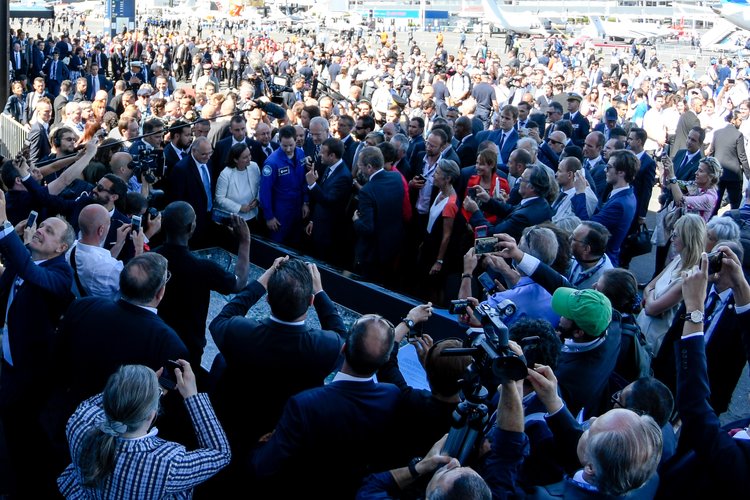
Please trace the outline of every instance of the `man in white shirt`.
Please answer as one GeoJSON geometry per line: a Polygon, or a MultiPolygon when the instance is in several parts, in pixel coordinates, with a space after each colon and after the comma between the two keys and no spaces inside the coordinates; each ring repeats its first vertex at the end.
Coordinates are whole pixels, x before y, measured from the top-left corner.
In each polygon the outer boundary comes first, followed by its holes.
{"type": "MultiPolygon", "coordinates": [[[[560,188],[560,192],[552,207],[554,214],[551,221],[555,223],[567,217],[575,216],[571,203],[571,199],[576,193],[574,182],[576,172],[581,171],[582,167],[580,160],[575,157],[566,157],[560,163],[556,175],[556,179],[560,188]]],[[[585,189],[586,206],[588,213],[594,213],[598,204],[598,199],[591,187],[587,185],[585,189]]]]}

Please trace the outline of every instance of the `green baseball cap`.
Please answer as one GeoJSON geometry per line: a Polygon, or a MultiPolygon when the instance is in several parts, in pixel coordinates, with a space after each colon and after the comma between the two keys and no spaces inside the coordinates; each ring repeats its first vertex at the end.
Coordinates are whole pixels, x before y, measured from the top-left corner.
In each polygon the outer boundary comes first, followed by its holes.
{"type": "Polygon", "coordinates": [[[601,293],[592,289],[579,290],[572,288],[561,287],[554,292],[551,303],[553,310],[560,316],[574,321],[588,336],[597,337],[605,332],[612,319],[612,307],[608,298],[601,293]]]}

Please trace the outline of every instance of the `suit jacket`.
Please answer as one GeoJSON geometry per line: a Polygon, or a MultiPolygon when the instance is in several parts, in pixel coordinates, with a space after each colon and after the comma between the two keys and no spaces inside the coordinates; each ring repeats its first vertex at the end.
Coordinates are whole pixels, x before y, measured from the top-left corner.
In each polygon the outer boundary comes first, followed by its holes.
{"type": "Polygon", "coordinates": [[[461,165],[461,161],[455,150],[450,146],[444,150],[441,154],[441,158],[444,159],[451,160],[455,162],[460,169],[461,165]]]}
{"type": "Polygon", "coordinates": [[[378,266],[390,263],[396,258],[400,250],[404,232],[403,223],[403,199],[405,195],[401,175],[397,172],[390,172],[382,170],[372,177],[360,192],[358,208],[361,217],[354,223],[354,229],[357,236],[355,251],[356,262],[365,267],[377,268],[378,266]]]}
{"type": "Polygon", "coordinates": [[[459,167],[461,168],[470,166],[476,164],[479,143],[477,141],[476,136],[473,134],[461,140],[459,147],[455,150],[460,160],[459,167]]]}
{"type": "MultiPolygon", "coordinates": [[[[263,147],[259,141],[255,140],[251,140],[251,156],[252,160],[258,165],[262,167],[264,164],[268,156],[263,150],[263,147]]],[[[273,152],[280,147],[279,143],[272,141],[269,144],[273,152]]]]}
{"type": "Polygon", "coordinates": [[[586,199],[583,193],[575,195],[571,201],[575,214],[582,220],[591,220],[601,223],[609,230],[611,235],[608,242],[606,252],[615,268],[619,262],[620,247],[629,230],[636,213],[637,203],[632,187],[611,196],[603,206],[594,214],[589,214],[586,207],[586,199]]]}
{"type": "Polygon", "coordinates": [[[688,109],[680,116],[676,126],[674,141],[672,145],[672,158],[674,158],[677,152],[682,149],[685,149],[688,135],[690,131],[693,127],[700,126],[700,121],[696,114],[692,110],[688,109]]]}
{"type": "Polygon", "coordinates": [[[423,135],[418,135],[418,136],[411,138],[407,150],[406,157],[411,164],[414,165],[415,158],[421,153],[425,151],[425,141],[423,135]]]}
{"type": "Polygon", "coordinates": [[[108,64],[109,58],[102,52],[99,56],[99,60],[97,60],[96,54],[92,53],[92,55],[88,57],[89,62],[89,66],[95,63],[99,65],[99,75],[105,75],[108,70],[108,64]]]}
{"type": "MultiPolygon", "coordinates": [[[[163,150],[164,162],[164,169],[163,176],[168,177],[176,164],[180,161],[180,157],[173,146],[170,143],[165,146],[163,150]]],[[[190,153],[185,152],[187,153],[183,153],[183,158],[190,153]]]]}
{"type": "MultiPolygon", "coordinates": [[[[32,106],[32,102],[34,97],[34,92],[30,92],[26,94],[26,104],[27,122],[30,122],[34,112],[34,110],[32,106]]],[[[51,95],[47,90],[45,90],[42,97],[45,97],[49,99],[50,103],[52,103],[57,99],[51,95]]]]}
{"type": "Polygon", "coordinates": [[[644,152],[641,157],[640,167],[632,184],[633,190],[637,200],[637,217],[646,217],[648,210],[648,206],[652,193],[655,182],[655,177],[656,163],[647,152],[644,152]]]}
{"type": "Polygon", "coordinates": [[[543,142],[539,148],[537,154],[537,159],[555,171],[557,171],[559,163],[559,155],[551,148],[547,142],[543,142]]]}
{"type": "Polygon", "coordinates": [[[211,396],[232,445],[235,458],[241,460],[261,435],[272,430],[277,423],[288,397],[307,389],[322,386],[326,376],[338,366],[346,329],[333,303],[324,291],[316,294],[313,303],[322,329],[312,329],[305,325],[285,325],[268,318],[258,321],[246,316],[247,312],[267,292],[259,282],[253,281],[230,301],[210,323],[209,330],[226,363],[226,369],[219,377],[211,396]],[[244,408],[244,401],[236,396],[247,391],[252,386],[254,394],[264,402],[264,411],[247,413],[238,409],[244,408]],[[269,379],[267,375],[271,372],[277,374],[269,379]]]}
{"type": "Polygon", "coordinates": [[[694,180],[695,174],[703,157],[702,153],[699,151],[695,154],[685,166],[681,165],[688,153],[687,149],[682,149],[677,152],[673,160],[674,170],[674,175],[678,180],[689,181],[694,180]]]}
{"type": "Polygon", "coordinates": [[[585,138],[588,134],[590,130],[590,124],[587,118],[583,116],[580,112],[577,112],[574,119],[571,119],[570,113],[566,113],[563,115],[563,119],[570,120],[573,125],[573,134],[571,139],[574,144],[582,148],[585,142],[585,138]]]}
{"type": "Polygon", "coordinates": [[[720,129],[714,131],[712,148],[714,155],[722,167],[722,173],[721,180],[726,181],[741,181],[743,172],[745,175],[750,177],[750,168],[745,148],[745,140],[743,135],[737,128],[730,124],[720,129]]]}
{"type": "Polygon", "coordinates": [[[208,201],[200,172],[196,163],[191,154],[186,154],[174,167],[169,177],[169,184],[171,201],[186,201],[192,206],[196,214],[196,229],[192,239],[193,246],[203,244],[210,221],[210,213],[208,209],[208,201]]]}
{"type": "Polygon", "coordinates": [[[488,234],[506,233],[512,236],[518,241],[521,237],[523,229],[552,219],[553,212],[548,202],[539,196],[525,203],[514,206],[492,199],[487,203],[483,204],[482,210],[478,210],[472,214],[469,222],[473,228],[484,225],[489,225],[488,234]],[[496,214],[500,222],[494,226],[488,223],[483,214],[483,210],[496,214]]]}
{"type": "Polygon", "coordinates": [[[39,76],[44,67],[45,57],[44,53],[40,50],[34,45],[31,50],[31,73],[29,76],[29,81],[39,76]]]}
{"type": "Polygon", "coordinates": [[[346,208],[350,198],[352,182],[351,172],[342,161],[324,182],[322,181],[328,166],[309,193],[309,198],[312,203],[312,211],[311,220],[313,224],[312,238],[314,247],[320,258],[327,261],[332,257],[341,256],[341,246],[339,238],[349,225],[346,208]]]}
{"type": "MultiPolygon", "coordinates": [[[[351,169],[353,168],[353,161],[356,149],[359,143],[350,135],[341,141],[345,144],[345,150],[344,154],[342,158],[347,166],[351,169]]],[[[408,159],[408,151],[406,157],[408,159]]]]}
{"type": "MultiPolygon", "coordinates": [[[[518,133],[515,129],[511,129],[503,141],[502,148],[499,155],[498,162],[504,167],[506,166],[511,153],[516,147],[519,138],[518,133]]],[[[500,147],[500,140],[502,131],[498,130],[493,135],[491,139],[500,147]]],[[[507,171],[507,167],[503,169],[507,171]]]]}
{"type": "Polygon", "coordinates": [[[93,84],[94,78],[97,78],[99,83],[99,90],[106,90],[108,93],[113,87],[113,83],[105,77],[103,73],[99,73],[98,75],[94,76],[90,74],[86,76],[87,84],[87,99],[92,102],[94,98],[94,86],[93,84]]]}
{"type": "Polygon", "coordinates": [[[67,367],[66,385],[71,391],[76,401],[80,401],[101,391],[110,376],[123,364],[141,364],[156,370],[166,365],[169,359],[189,359],[186,346],[174,331],[157,314],[121,299],[116,302],[100,297],[86,297],[75,301],[68,309],[61,325],[61,342],[60,353],[67,367]],[[106,333],[101,327],[107,324],[106,333]]]}
{"type": "Polygon", "coordinates": [[[604,199],[607,186],[606,175],[606,170],[607,162],[600,156],[593,161],[587,159],[584,161],[588,161],[588,171],[593,181],[592,189],[593,189],[600,203],[602,203],[604,199]]]}
{"type": "Polygon", "coordinates": [[[327,499],[352,498],[370,466],[377,470],[377,455],[390,448],[394,440],[393,431],[400,392],[396,385],[343,380],[333,382],[327,386],[307,390],[290,398],[271,439],[253,453],[252,464],[255,474],[262,478],[269,478],[302,491],[325,491],[327,499]],[[330,468],[330,463],[338,463],[335,468],[330,468]]]}
{"type": "Polygon", "coordinates": [[[27,124],[26,102],[22,99],[14,95],[9,96],[3,111],[4,114],[9,115],[16,121],[22,124],[27,124]]]}
{"type": "Polygon", "coordinates": [[[51,75],[53,63],[53,60],[48,60],[44,67],[44,71],[46,75],[46,85],[50,90],[53,95],[57,95],[57,92],[62,81],[70,78],[70,73],[67,65],[63,62],[61,57],[57,62],[55,75],[51,75]]]}
{"type": "Polygon", "coordinates": [[[0,278],[0,303],[7,316],[2,319],[6,328],[14,369],[3,370],[2,381],[0,385],[0,408],[7,407],[34,394],[33,398],[42,403],[54,373],[52,369],[53,349],[55,329],[62,314],[73,297],[70,291],[73,279],[72,270],[62,254],[38,265],[33,262],[29,252],[15,233],[15,231],[0,239],[0,252],[5,259],[6,270],[0,278]],[[9,308],[10,294],[15,287],[9,308]],[[17,277],[23,282],[18,286],[17,277]]]}
{"type": "Polygon", "coordinates": [[[40,122],[35,122],[30,129],[26,141],[30,149],[30,165],[33,166],[43,158],[50,154],[51,148],[47,131],[40,122]]]}
{"type": "MultiPolygon", "coordinates": [[[[683,425],[681,430],[680,445],[695,450],[697,454],[705,463],[705,467],[700,472],[710,479],[712,485],[721,490],[722,495],[744,495],[750,486],[750,477],[747,473],[750,468],[750,441],[733,439],[721,427],[719,418],[709,404],[710,393],[703,336],[697,336],[679,340],[675,350],[677,370],[677,388],[676,401],[683,425]]],[[[750,345],[746,329],[743,333],[743,342],[746,348],[750,345]]],[[[746,313],[741,316],[741,320],[746,324],[750,316],[746,313]]]]}
{"type": "Polygon", "coordinates": [[[19,52],[20,58],[20,64],[17,64],[15,54],[15,52],[11,50],[9,55],[11,66],[15,76],[28,75],[28,64],[26,60],[25,55],[22,51],[19,52]]]}

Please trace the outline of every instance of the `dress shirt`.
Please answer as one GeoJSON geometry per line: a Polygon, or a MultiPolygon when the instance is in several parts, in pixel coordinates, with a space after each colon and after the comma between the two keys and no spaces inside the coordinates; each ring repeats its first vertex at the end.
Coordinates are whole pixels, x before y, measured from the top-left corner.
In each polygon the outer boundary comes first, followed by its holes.
{"type": "Polygon", "coordinates": [[[437,166],[437,159],[431,166],[428,162],[427,156],[425,154],[423,166],[422,174],[425,179],[425,183],[422,189],[419,191],[416,206],[418,212],[423,215],[429,213],[430,205],[430,200],[432,192],[434,172],[437,166]]]}
{"type": "Polygon", "coordinates": [[[716,291],[715,286],[712,286],[711,291],[706,300],[706,305],[708,307],[712,294],[718,293],[716,300],[718,301],[713,308],[710,316],[706,317],[705,336],[705,342],[708,343],[719,321],[724,309],[727,307],[729,299],[733,296],[732,288],[728,288],[720,293],[716,291]]]}
{"type": "MultiPolygon", "coordinates": [[[[123,262],[112,257],[110,251],[98,246],[89,245],[78,241],[75,246],[76,250],[76,265],[78,277],[88,295],[108,298],[115,301],[119,293],[119,278],[124,266],[123,262]]],[[[70,264],[70,256],[72,249],[66,254],[66,259],[70,264]]]]}
{"type": "MultiPolygon", "coordinates": [[[[335,171],[337,167],[341,164],[343,160],[339,160],[334,164],[328,167],[327,167],[321,180],[321,183],[324,183],[335,171]]],[[[317,185],[317,181],[307,187],[310,191],[317,185]]]]}

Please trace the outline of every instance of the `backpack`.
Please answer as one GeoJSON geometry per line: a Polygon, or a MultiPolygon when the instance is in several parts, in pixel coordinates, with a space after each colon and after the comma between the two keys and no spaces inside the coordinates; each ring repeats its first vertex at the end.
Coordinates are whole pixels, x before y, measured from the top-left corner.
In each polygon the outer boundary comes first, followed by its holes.
{"type": "Polygon", "coordinates": [[[648,377],[652,375],[651,364],[653,354],[648,346],[646,338],[632,315],[621,315],[621,336],[630,338],[632,349],[634,356],[631,361],[639,377],[648,377]]]}

